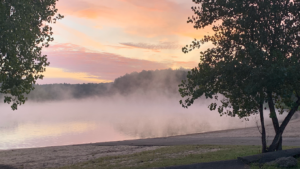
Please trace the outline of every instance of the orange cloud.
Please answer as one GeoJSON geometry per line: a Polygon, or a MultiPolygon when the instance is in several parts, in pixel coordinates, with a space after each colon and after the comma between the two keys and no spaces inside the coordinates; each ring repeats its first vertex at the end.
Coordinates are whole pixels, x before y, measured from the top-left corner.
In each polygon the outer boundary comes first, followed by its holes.
{"type": "Polygon", "coordinates": [[[135,47],[129,46],[125,46],[111,45],[106,45],[104,46],[110,47],[116,49],[131,49],[135,47]]]}
{"type": "Polygon", "coordinates": [[[164,35],[177,35],[186,36],[194,38],[199,38],[198,34],[203,35],[203,31],[198,31],[194,29],[192,24],[187,24],[187,18],[193,14],[191,7],[195,5],[193,2],[188,2],[186,1],[181,3],[170,0],[153,0],[149,1],[133,0],[110,0],[110,4],[105,1],[96,1],[88,0],[83,2],[78,0],[72,0],[72,5],[70,6],[67,0],[60,5],[62,11],[66,12],[66,15],[72,15],[76,17],[82,17],[106,24],[105,26],[112,26],[121,27],[126,33],[146,37],[154,37],[164,35]]]}
{"type": "Polygon", "coordinates": [[[133,47],[138,48],[144,49],[148,49],[158,51],[156,50],[171,49],[178,49],[182,47],[182,45],[178,45],[175,41],[175,43],[169,42],[161,42],[157,44],[143,43],[137,43],[128,42],[124,43],[119,43],[125,46],[133,47]]]}
{"type": "Polygon", "coordinates": [[[171,1],[162,0],[158,0],[144,1],[138,0],[120,0],[131,4],[132,4],[138,7],[143,9],[143,10],[158,11],[163,11],[172,9],[175,5],[176,4],[171,1]]]}
{"type": "Polygon", "coordinates": [[[58,22],[55,26],[54,29],[55,29],[55,33],[57,33],[61,36],[59,37],[65,41],[71,42],[74,44],[81,45],[87,48],[87,47],[91,48],[104,50],[105,46],[101,43],[100,42],[93,39],[93,37],[91,37],[82,32],[79,31],[73,28],[67,26],[63,24],[58,22]]]}
{"type": "Polygon", "coordinates": [[[102,83],[111,82],[111,80],[107,80],[101,79],[97,76],[93,75],[83,72],[68,72],[68,71],[61,68],[49,67],[50,68],[46,68],[46,72],[42,75],[44,75],[44,78],[51,80],[52,79],[59,79],[57,78],[64,79],[73,79],[75,80],[84,82],[89,83],[102,83]]]}
{"type": "Polygon", "coordinates": [[[93,19],[97,18],[99,15],[98,11],[94,9],[86,9],[84,10],[79,11],[75,14],[77,14],[77,16],[82,17],[93,19]]]}

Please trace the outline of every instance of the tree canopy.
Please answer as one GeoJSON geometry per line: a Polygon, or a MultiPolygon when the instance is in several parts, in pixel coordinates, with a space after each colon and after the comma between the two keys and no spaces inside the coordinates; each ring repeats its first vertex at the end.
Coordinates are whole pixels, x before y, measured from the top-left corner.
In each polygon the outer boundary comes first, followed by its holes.
{"type": "Polygon", "coordinates": [[[45,67],[49,65],[46,55],[42,55],[42,47],[49,47],[49,42],[53,41],[52,33],[52,27],[48,25],[51,23],[55,23],[57,19],[63,18],[63,15],[57,14],[56,3],[59,0],[0,0],[0,85],[0,93],[7,94],[3,102],[12,103],[12,108],[13,110],[17,109],[17,105],[25,104],[26,97],[24,97],[24,93],[28,93],[35,88],[31,85],[36,82],[37,79],[41,79],[44,77],[41,73],[45,71],[45,67]]]}
{"type": "Polygon", "coordinates": [[[199,40],[194,40],[191,45],[188,45],[181,50],[185,53],[198,48],[203,44],[207,42],[212,42],[213,46],[212,48],[200,53],[200,62],[198,66],[190,71],[187,76],[187,80],[182,82],[179,90],[182,97],[188,97],[179,103],[184,107],[191,106],[198,97],[204,96],[218,100],[219,96],[222,96],[221,100],[213,102],[209,107],[212,110],[218,109],[219,115],[237,116],[244,119],[252,114],[260,113],[262,128],[262,136],[263,152],[269,151],[280,150],[282,141],[281,136],[286,126],[300,104],[300,76],[299,72],[300,68],[300,49],[299,45],[300,41],[300,2],[293,0],[246,0],[242,1],[236,0],[192,0],[200,6],[192,7],[195,15],[188,19],[188,23],[193,23],[195,29],[200,29],[212,25],[214,35],[207,35],[203,38],[199,40]],[[268,149],[266,146],[264,126],[263,107],[264,103],[268,104],[276,136],[268,149]],[[276,107],[282,114],[285,107],[289,107],[288,114],[280,126],[275,111],[276,107]]]}

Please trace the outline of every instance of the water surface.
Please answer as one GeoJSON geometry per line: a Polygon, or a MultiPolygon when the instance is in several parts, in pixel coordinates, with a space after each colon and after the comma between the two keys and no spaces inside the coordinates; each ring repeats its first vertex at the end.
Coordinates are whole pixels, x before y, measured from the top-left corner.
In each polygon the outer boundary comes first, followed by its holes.
{"type": "Polygon", "coordinates": [[[217,111],[210,111],[207,107],[207,102],[202,102],[196,103],[188,109],[183,109],[178,103],[178,99],[163,98],[147,99],[117,97],[115,98],[105,98],[48,102],[27,102],[21,106],[16,111],[12,111],[9,105],[5,104],[0,104],[1,113],[0,111],[0,149],[9,149],[39,147],[77,144],[101,142],[126,140],[131,139],[161,137],[188,134],[227,129],[255,126],[259,118],[253,118],[249,123],[242,119],[230,117],[220,117],[217,111]]]}

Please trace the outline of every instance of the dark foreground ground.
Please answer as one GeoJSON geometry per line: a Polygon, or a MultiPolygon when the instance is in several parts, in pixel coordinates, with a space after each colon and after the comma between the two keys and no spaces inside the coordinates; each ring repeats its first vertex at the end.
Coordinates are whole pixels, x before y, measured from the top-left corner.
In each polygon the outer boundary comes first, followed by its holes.
{"type": "Polygon", "coordinates": [[[180,166],[174,166],[170,167],[160,168],[158,169],[250,169],[250,167],[242,162],[237,160],[229,160],[225,161],[211,162],[195,164],[180,166]]]}

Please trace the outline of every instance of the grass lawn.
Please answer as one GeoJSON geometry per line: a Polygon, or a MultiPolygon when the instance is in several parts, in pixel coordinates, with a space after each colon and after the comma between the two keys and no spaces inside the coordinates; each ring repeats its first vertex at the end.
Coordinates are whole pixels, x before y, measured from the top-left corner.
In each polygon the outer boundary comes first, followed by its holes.
{"type": "MultiPolygon", "coordinates": [[[[272,166],[265,165],[261,166],[258,164],[252,164],[251,167],[251,169],[282,169],[280,167],[272,166]]],[[[295,167],[291,167],[288,169],[300,169],[300,157],[296,158],[297,159],[297,163],[299,165],[295,167]]]]}
{"type": "MultiPolygon", "coordinates": [[[[129,155],[123,155],[104,157],[93,160],[72,165],[59,168],[60,169],[99,169],[97,168],[106,169],[139,169],[154,168],[170,166],[183,165],[196,163],[218,161],[235,159],[240,156],[246,156],[253,155],[261,153],[261,146],[240,146],[232,145],[228,146],[222,145],[217,146],[215,145],[185,145],[183,146],[172,146],[164,147],[159,149],[137,153],[129,155]]],[[[256,169],[261,168],[256,165],[252,165],[251,168],[256,169]]],[[[295,148],[297,147],[283,147],[284,149],[295,148]]],[[[298,163],[300,167],[300,161],[298,158],[298,163]]],[[[268,169],[274,169],[269,167],[268,169]]]]}

